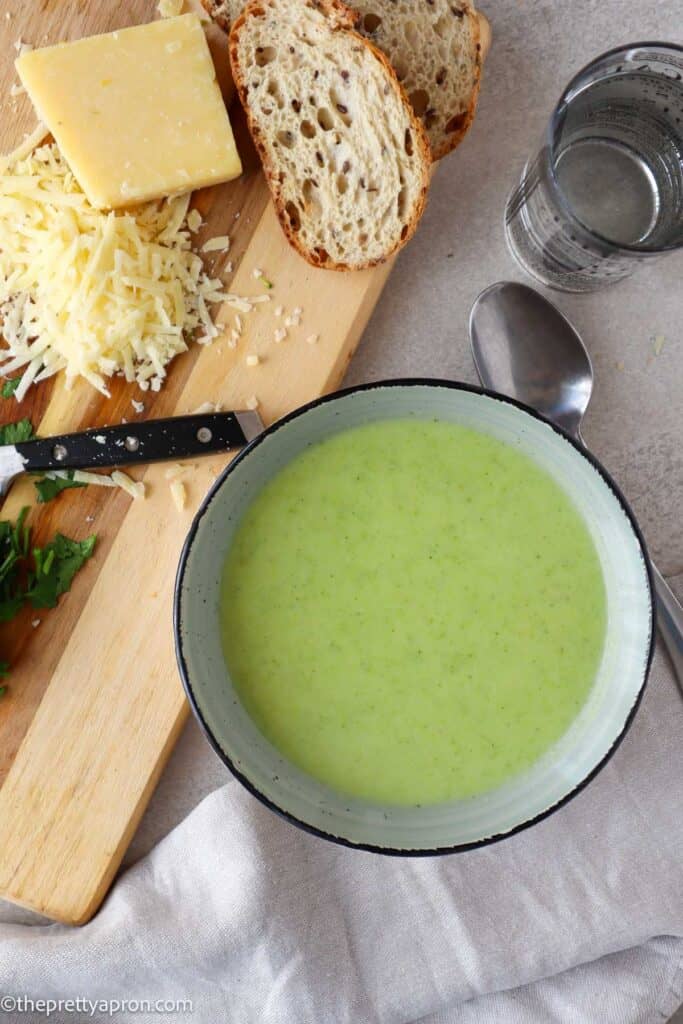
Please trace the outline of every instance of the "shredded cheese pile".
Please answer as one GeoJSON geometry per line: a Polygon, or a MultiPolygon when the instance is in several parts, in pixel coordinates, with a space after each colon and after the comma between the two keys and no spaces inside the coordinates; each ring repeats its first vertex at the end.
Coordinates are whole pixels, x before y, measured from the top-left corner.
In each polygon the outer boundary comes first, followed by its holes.
{"type": "Polygon", "coordinates": [[[221,282],[206,275],[201,259],[192,250],[186,223],[190,194],[120,212],[99,211],[90,205],[55,145],[45,145],[0,167],[0,320],[7,349],[0,351],[0,374],[24,369],[15,397],[20,402],[30,385],[64,370],[67,386],[80,376],[108,396],[107,379],[119,374],[144,389],[160,390],[169,361],[187,348],[186,338],[201,327],[200,343],[209,343],[219,333],[210,316],[209,304],[233,298],[222,291],[221,282]]]}

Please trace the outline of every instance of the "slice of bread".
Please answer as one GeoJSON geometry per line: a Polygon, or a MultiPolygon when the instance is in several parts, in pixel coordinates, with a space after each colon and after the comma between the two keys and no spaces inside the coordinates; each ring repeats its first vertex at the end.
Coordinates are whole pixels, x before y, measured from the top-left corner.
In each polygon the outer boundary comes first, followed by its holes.
{"type": "MultiPolygon", "coordinates": [[[[482,60],[479,18],[470,0],[352,0],[352,7],[362,15],[357,29],[386,54],[427,131],[433,159],[438,160],[456,147],[466,134],[474,118],[480,83],[482,60]]],[[[244,6],[244,0],[201,0],[215,22],[228,32],[244,6]]]]}
{"type": "Polygon", "coordinates": [[[353,0],[353,7],[363,16],[358,29],[388,56],[417,114],[426,128],[434,160],[440,159],[460,143],[473,121],[478,97],[482,63],[479,18],[469,0],[353,0]]]}
{"type": "Polygon", "coordinates": [[[244,6],[244,0],[201,0],[202,5],[213,21],[217,24],[228,34],[233,23],[237,18],[244,6]]]}
{"type": "Polygon", "coordinates": [[[230,52],[233,75],[283,228],[294,247],[313,265],[338,270],[360,269],[381,263],[412,236],[424,208],[429,178],[430,155],[427,138],[385,56],[352,28],[358,16],[338,0],[250,0],[231,27],[230,52]]]}

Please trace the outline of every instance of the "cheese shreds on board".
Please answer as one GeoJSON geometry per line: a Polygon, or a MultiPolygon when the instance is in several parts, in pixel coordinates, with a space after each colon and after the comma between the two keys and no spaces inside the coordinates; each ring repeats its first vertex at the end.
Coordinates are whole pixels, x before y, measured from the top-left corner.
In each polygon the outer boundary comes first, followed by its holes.
{"type": "Polygon", "coordinates": [[[203,341],[212,339],[218,334],[208,306],[228,299],[219,280],[207,276],[200,257],[192,251],[186,222],[189,194],[151,203],[126,211],[102,211],[91,206],[54,143],[24,154],[24,145],[0,163],[0,320],[6,348],[0,348],[0,374],[24,370],[15,398],[20,402],[29,386],[63,370],[69,387],[80,376],[108,396],[107,380],[117,374],[145,389],[159,390],[169,362],[187,348],[187,338],[199,327],[203,341]]]}
{"type": "Polygon", "coordinates": [[[135,481],[125,473],[119,470],[116,470],[110,475],[114,485],[119,487],[135,499],[141,498],[145,498],[145,483],[142,481],[135,481]]]}
{"type": "Polygon", "coordinates": [[[170,490],[172,498],[177,509],[181,511],[185,508],[186,502],[186,490],[182,481],[175,479],[170,484],[170,490]]]}

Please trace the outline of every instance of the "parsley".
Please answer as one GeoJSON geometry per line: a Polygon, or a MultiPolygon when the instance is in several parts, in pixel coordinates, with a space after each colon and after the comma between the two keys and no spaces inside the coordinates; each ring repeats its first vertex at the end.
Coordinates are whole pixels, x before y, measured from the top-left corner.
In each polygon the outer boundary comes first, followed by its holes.
{"type": "Polygon", "coordinates": [[[96,539],[94,535],[80,542],[72,540],[59,533],[44,549],[34,549],[33,554],[35,565],[35,572],[30,575],[27,596],[33,608],[51,608],[56,606],[59,596],[69,590],[76,574],[91,556],[95,546],[96,539]]]}
{"type": "Polygon", "coordinates": [[[65,489],[86,487],[87,484],[73,480],[74,471],[69,471],[65,477],[45,477],[35,482],[35,486],[38,496],[38,503],[46,503],[52,500],[65,489]]]}
{"type": "Polygon", "coordinates": [[[2,398],[8,399],[14,396],[22,377],[16,377],[14,378],[5,380],[0,391],[2,398]]]}
{"type": "MultiPolygon", "coordinates": [[[[24,508],[14,524],[8,521],[0,521],[0,622],[10,622],[28,602],[35,609],[55,607],[60,596],[69,590],[75,576],[92,554],[96,543],[94,535],[82,541],[75,541],[59,533],[44,547],[30,550],[30,531],[25,521],[28,509],[24,508]]],[[[0,661],[0,678],[8,673],[7,663],[0,661]]],[[[6,688],[1,687],[0,697],[6,688]]]]}
{"type": "Polygon", "coordinates": [[[28,418],[24,418],[16,422],[0,426],[0,445],[13,445],[31,440],[35,436],[31,422],[28,418]]]}

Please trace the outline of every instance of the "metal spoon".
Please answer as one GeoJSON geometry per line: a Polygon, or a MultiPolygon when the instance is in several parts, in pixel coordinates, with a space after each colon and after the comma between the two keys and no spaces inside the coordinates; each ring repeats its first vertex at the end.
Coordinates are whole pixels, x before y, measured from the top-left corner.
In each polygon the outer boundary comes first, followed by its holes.
{"type": "MultiPolygon", "coordinates": [[[[593,370],[590,358],[577,331],[558,309],[534,289],[518,283],[500,282],[484,290],[475,301],[470,316],[470,335],[473,357],[478,374],[485,387],[513,397],[536,409],[584,444],[580,429],[592,393],[593,370]]],[[[652,564],[659,630],[673,665],[679,686],[683,692],[683,609],[657,568],[652,564]]]]}

